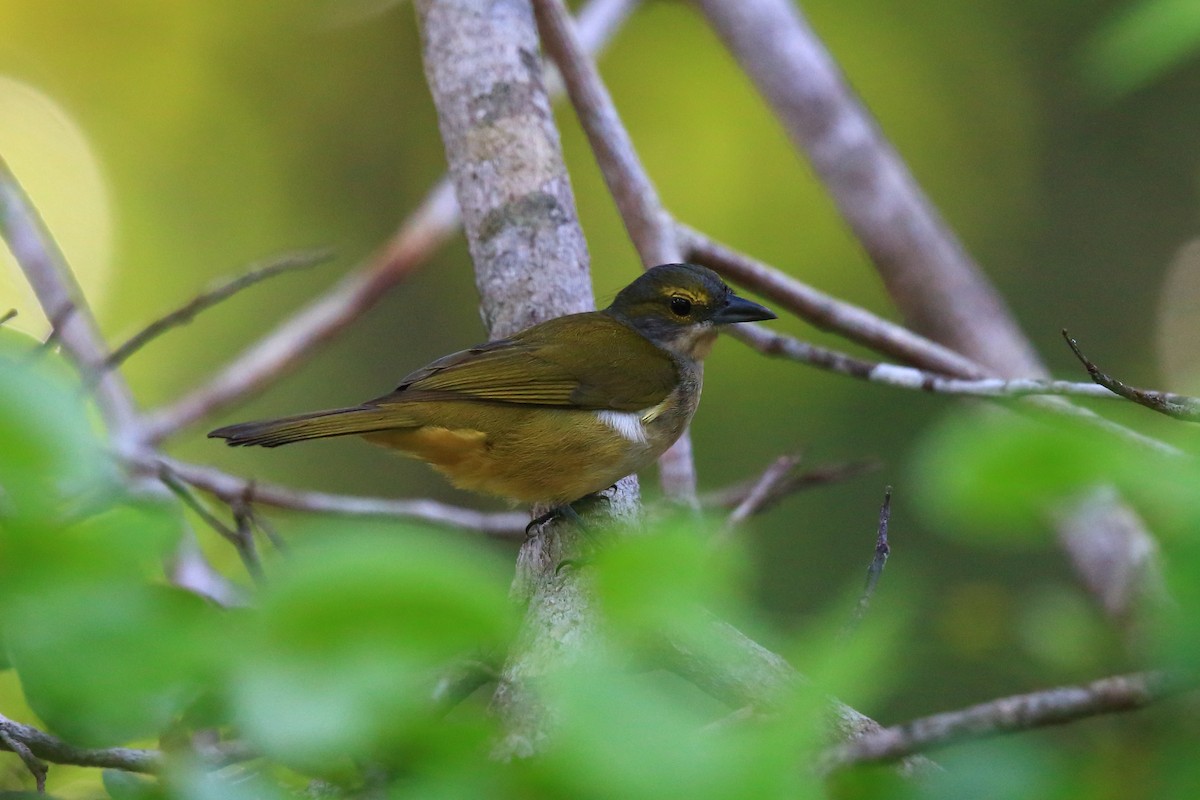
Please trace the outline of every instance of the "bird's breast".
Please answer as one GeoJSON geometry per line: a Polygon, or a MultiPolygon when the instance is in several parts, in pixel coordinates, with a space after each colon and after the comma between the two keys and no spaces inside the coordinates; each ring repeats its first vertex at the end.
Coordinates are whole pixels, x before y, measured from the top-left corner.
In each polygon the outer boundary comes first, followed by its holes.
{"type": "Polygon", "coordinates": [[[690,421],[698,405],[702,379],[702,370],[696,364],[696,368],[685,371],[679,384],[662,402],[642,410],[630,412],[604,410],[596,412],[596,418],[614,433],[631,446],[631,450],[647,454],[649,458],[656,458],[680,437],[690,421]]]}

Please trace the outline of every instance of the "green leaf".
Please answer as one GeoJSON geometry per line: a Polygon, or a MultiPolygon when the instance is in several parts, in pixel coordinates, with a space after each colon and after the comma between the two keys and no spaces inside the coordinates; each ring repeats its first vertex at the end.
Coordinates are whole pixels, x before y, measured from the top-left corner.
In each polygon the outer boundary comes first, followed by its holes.
{"type": "Polygon", "coordinates": [[[9,338],[0,339],[0,454],[0,527],[15,520],[36,520],[60,517],[77,511],[97,488],[111,484],[111,465],[89,420],[78,381],[70,379],[61,365],[48,354],[32,353],[29,349],[13,347],[9,338]]]}
{"type": "Polygon", "coordinates": [[[448,534],[392,527],[374,535],[354,534],[312,535],[295,550],[264,593],[261,608],[251,616],[233,679],[232,697],[243,732],[267,751],[292,764],[326,764],[341,756],[369,754],[421,732],[434,710],[430,693],[436,676],[452,659],[501,647],[516,626],[507,593],[509,569],[488,551],[448,534]]]}
{"type": "MultiPolygon", "coordinates": [[[[705,727],[726,712],[675,678],[655,673],[632,674],[619,660],[596,658],[553,677],[549,684],[550,702],[556,711],[556,729],[544,755],[532,766],[538,771],[537,780],[551,787],[555,796],[573,797],[596,796],[632,799],[785,798],[820,796],[817,778],[799,766],[801,757],[795,747],[794,720],[772,720],[710,728],[705,727]]],[[[823,729],[824,717],[820,714],[811,723],[823,729]]]]}
{"type": "Polygon", "coordinates": [[[112,493],[94,496],[91,513],[69,524],[46,522],[30,524],[18,522],[0,526],[0,604],[13,595],[38,591],[42,587],[78,580],[101,581],[156,580],[161,577],[163,561],[173,549],[183,532],[182,513],[176,502],[136,502],[112,493]]]}
{"type": "Polygon", "coordinates": [[[1048,514],[1072,494],[1097,481],[1115,480],[1124,473],[1123,459],[1134,456],[1105,433],[1068,428],[1062,420],[1035,421],[991,409],[951,415],[925,438],[916,460],[917,501],[922,510],[934,519],[941,533],[968,538],[983,534],[998,542],[1043,541],[1048,514]]]}
{"type": "Polygon", "coordinates": [[[745,572],[745,556],[736,542],[714,550],[708,532],[698,532],[695,525],[668,524],[645,534],[621,537],[605,544],[595,559],[596,586],[606,617],[615,632],[634,642],[641,640],[653,645],[666,635],[694,640],[703,639],[715,611],[727,616],[738,614],[737,589],[745,572]]]}
{"type": "Polygon", "coordinates": [[[1185,61],[1200,53],[1200,13],[1194,0],[1143,0],[1123,7],[1088,37],[1079,53],[1079,70],[1094,93],[1105,99],[1117,99],[1162,78],[1185,61]]]}
{"type": "Polygon", "coordinates": [[[240,768],[218,771],[205,769],[195,764],[174,765],[166,778],[172,800],[285,800],[290,795],[261,772],[240,768]]]}
{"type": "Polygon", "coordinates": [[[210,636],[214,610],[196,596],[168,587],[81,580],[41,586],[39,591],[9,597],[4,612],[4,633],[10,657],[19,674],[31,708],[53,731],[70,740],[88,746],[110,746],[159,733],[197,696],[212,671],[210,663],[219,652],[210,636]]]}
{"type": "Polygon", "coordinates": [[[105,790],[112,800],[165,800],[166,796],[164,789],[159,782],[134,774],[116,770],[103,770],[102,775],[102,782],[105,790]]]}

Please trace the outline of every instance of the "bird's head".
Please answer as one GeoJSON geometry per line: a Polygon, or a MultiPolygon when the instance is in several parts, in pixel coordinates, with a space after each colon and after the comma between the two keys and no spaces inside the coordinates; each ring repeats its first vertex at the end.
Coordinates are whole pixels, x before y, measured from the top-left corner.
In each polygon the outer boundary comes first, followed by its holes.
{"type": "Polygon", "coordinates": [[[765,307],[736,295],[712,270],[696,265],[681,263],[654,266],[619,292],[606,312],[632,327],[656,345],[678,355],[693,358],[704,358],[711,347],[718,325],[772,319],[777,316],[765,307]]]}

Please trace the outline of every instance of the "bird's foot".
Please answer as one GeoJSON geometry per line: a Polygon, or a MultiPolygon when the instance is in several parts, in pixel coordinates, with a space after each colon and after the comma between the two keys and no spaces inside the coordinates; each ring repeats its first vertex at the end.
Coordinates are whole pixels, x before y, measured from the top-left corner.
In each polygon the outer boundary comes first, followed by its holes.
{"type": "Polygon", "coordinates": [[[555,506],[545,513],[534,518],[525,528],[526,539],[532,537],[535,531],[543,525],[555,520],[564,520],[572,522],[582,530],[586,532],[587,526],[571,504],[567,504],[560,506],[555,506]]]}
{"type": "Polygon", "coordinates": [[[586,536],[590,538],[594,532],[593,526],[586,522],[575,506],[579,506],[585,513],[589,513],[598,503],[610,503],[610,499],[599,493],[594,493],[583,497],[573,502],[554,507],[545,513],[533,519],[527,525],[525,529],[526,538],[530,538],[539,527],[554,520],[563,520],[571,522],[586,536]]]}
{"type": "MultiPolygon", "coordinates": [[[[609,499],[598,492],[584,497],[571,503],[555,507],[532,520],[526,527],[526,538],[530,538],[541,525],[556,520],[565,520],[571,522],[582,535],[586,550],[596,547],[595,530],[580,514],[581,509],[586,515],[599,503],[609,504],[609,499]]],[[[577,557],[562,560],[555,566],[555,575],[567,568],[579,569],[589,564],[592,560],[583,554],[577,557]]]]}

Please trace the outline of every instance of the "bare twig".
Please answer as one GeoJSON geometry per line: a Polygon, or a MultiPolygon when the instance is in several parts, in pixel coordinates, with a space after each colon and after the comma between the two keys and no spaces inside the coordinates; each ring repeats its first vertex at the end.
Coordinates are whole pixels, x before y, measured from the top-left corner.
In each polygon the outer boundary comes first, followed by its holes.
{"type": "MultiPolygon", "coordinates": [[[[756,507],[755,513],[763,513],[793,493],[817,486],[828,485],[872,472],[880,469],[880,463],[874,459],[849,463],[826,465],[801,472],[793,471],[774,484],[772,488],[756,507]]],[[[760,476],[701,495],[701,507],[719,507],[731,510],[743,503],[760,480],[760,476]]],[[[775,462],[766,469],[771,469],[775,462]]]]}
{"type": "Polygon", "coordinates": [[[1100,370],[1097,365],[1083,354],[1075,338],[1071,337],[1066,329],[1062,329],[1062,335],[1075,355],[1087,370],[1094,382],[1113,394],[1170,417],[1191,422],[1200,421],[1200,398],[1173,393],[1132,387],[1100,370]]]}
{"type": "Polygon", "coordinates": [[[17,309],[13,308],[3,313],[0,317],[0,325],[3,325],[19,315],[17,309]]]}
{"type": "MultiPolygon", "coordinates": [[[[599,74],[576,32],[566,7],[561,0],[533,0],[534,7],[543,46],[559,68],[568,93],[628,233],[645,267],[682,261],[672,222],[634,148],[631,139],[599,74]]],[[[660,459],[660,482],[665,493],[675,500],[696,506],[696,475],[689,434],[685,433],[660,459]]]]}
{"type": "Polygon", "coordinates": [[[822,766],[829,770],[856,764],[895,760],[956,742],[1062,724],[1088,717],[1143,708],[1179,690],[1180,686],[1170,683],[1162,673],[1149,672],[1105,678],[1082,686],[1066,686],[1023,695],[1011,696],[963,709],[922,718],[899,725],[868,732],[828,750],[822,760],[822,766]]]}
{"type": "Polygon", "coordinates": [[[799,454],[779,456],[757,479],[741,501],[727,517],[719,538],[726,538],[747,519],[761,511],[771,500],[780,487],[788,478],[801,459],[799,454]]]}
{"type": "Polygon", "coordinates": [[[868,568],[863,592],[856,606],[847,630],[853,630],[862,620],[868,610],[876,588],[890,554],[889,533],[892,487],[888,486],[885,491],[885,497],[880,511],[873,559],[868,568]]]}
{"type": "Polygon", "coordinates": [[[203,553],[191,525],[185,522],[185,532],[166,564],[166,572],[172,584],[209,600],[217,605],[225,607],[241,607],[247,605],[248,599],[245,591],[216,570],[203,553]]]}
{"type": "Polygon", "coordinates": [[[643,167],[609,94],[575,30],[568,11],[561,0],[532,0],[543,46],[558,67],[568,94],[629,235],[646,267],[681,261],[681,257],[670,220],[648,175],[643,167]]]}
{"type": "Polygon", "coordinates": [[[77,747],[32,727],[19,723],[0,715],[0,732],[4,733],[0,741],[0,748],[17,752],[25,760],[25,755],[17,748],[22,748],[36,758],[58,764],[117,769],[130,772],[151,773],[159,771],[163,764],[163,754],[155,750],[120,748],[90,749],[77,747]]]}
{"type": "Polygon", "coordinates": [[[777,269],[729,247],[679,222],[676,231],[687,258],[711,268],[737,284],[758,293],[791,311],[817,328],[834,332],[876,351],[935,372],[962,378],[982,378],[987,374],[985,369],[959,353],[859,307],[819,291],[777,269]]]}
{"type": "Polygon", "coordinates": [[[375,304],[387,290],[411,274],[456,230],[458,215],[449,181],[438,184],[388,243],[359,269],[343,278],[332,290],[297,312],[271,332],[245,350],[205,384],[172,404],[148,414],[146,423],[148,441],[157,442],[240,400],[294,369],[313,348],[333,337],[375,304]]]}
{"type": "Polygon", "coordinates": [[[1080,561],[1079,573],[1087,588],[1099,601],[1103,610],[1120,623],[1136,628],[1146,601],[1161,607],[1168,604],[1168,594],[1161,571],[1160,552],[1157,541],[1142,534],[1146,525],[1133,509],[1115,502],[1117,491],[1111,486],[1091,487],[1054,511],[1058,535],[1066,540],[1065,545],[1080,561]]]}
{"type": "MultiPolygon", "coordinates": [[[[35,207],[4,161],[0,157],[0,232],[34,292],[47,318],[52,321],[57,338],[86,380],[96,371],[107,354],[107,348],[74,278],[58,246],[48,232],[35,207]]],[[[119,374],[110,373],[97,380],[94,395],[108,425],[114,446],[120,453],[135,447],[136,409],[127,385],[119,374]]]]}
{"type": "MultiPolygon", "coordinates": [[[[160,463],[159,477],[161,481],[211,528],[233,545],[248,572],[257,584],[261,584],[266,580],[250,528],[239,518],[236,530],[231,528],[209,510],[172,471],[165,463],[160,463]]],[[[237,518],[237,504],[231,504],[237,518]]]]}
{"type": "Polygon", "coordinates": [[[1101,388],[1088,384],[1074,384],[1066,382],[986,379],[967,381],[948,379],[912,368],[872,362],[806,343],[787,335],[775,333],[753,323],[743,323],[729,333],[763,354],[786,358],[852,377],[899,388],[996,399],[1011,398],[1024,398],[1025,406],[1060,414],[1076,422],[1097,428],[1139,447],[1161,455],[1179,457],[1185,455],[1178,448],[1106,419],[1088,409],[1072,404],[1056,394],[1068,394],[1100,398],[1112,397],[1101,388]]]}
{"type": "Polygon", "coordinates": [[[154,339],[171,329],[191,322],[195,316],[207,309],[262,281],[289,272],[314,266],[332,258],[334,252],[328,248],[283,254],[260,264],[252,265],[244,274],[228,279],[193,298],[178,308],[156,319],[111,352],[103,362],[103,369],[110,370],[119,366],[132,355],[154,339]]]}
{"type": "Polygon", "coordinates": [[[28,770],[34,777],[38,794],[44,794],[46,780],[48,772],[48,765],[36,756],[26,744],[12,736],[5,725],[0,724],[0,743],[7,749],[17,754],[28,770]]]}
{"type": "Polygon", "coordinates": [[[970,379],[954,378],[922,369],[861,359],[838,351],[814,345],[758,327],[748,327],[743,325],[730,332],[764,354],[783,357],[828,371],[882,385],[937,394],[987,398],[1019,398],[1034,395],[1054,395],[1109,399],[1113,397],[1112,393],[1095,384],[1055,380],[986,378],[970,379]]]}
{"type": "MultiPolygon", "coordinates": [[[[453,185],[447,175],[435,185],[387,243],[360,267],[343,278],[332,290],[302,308],[232,360],[209,381],[168,406],[150,413],[146,423],[148,440],[156,443],[224,408],[229,407],[295,369],[309,352],[338,334],[378,302],[387,291],[410,275],[459,230],[461,219],[453,185]]],[[[600,50],[631,11],[637,0],[591,0],[579,13],[580,34],[589,50],[600,50]]]]}
{"type": "Polygon", "coordinates": [[[517,512],[483,512],[424,499],[404,500],[344,495],[302,490],[270,483],[246,479],[209,467],[191,464],[163,457],[148,457],[137,465],[139,469],[156,475],[163,466],[176,477],[194,487],[210,493],[228,504],[236,504],[248,496],[250,502],[279,508],[323,514],[393,517],[418,521],[446,527],[476,531],[493,537],[518,541],[524,538],[524,529],[529,520],[528,514],[517,512]]]}

